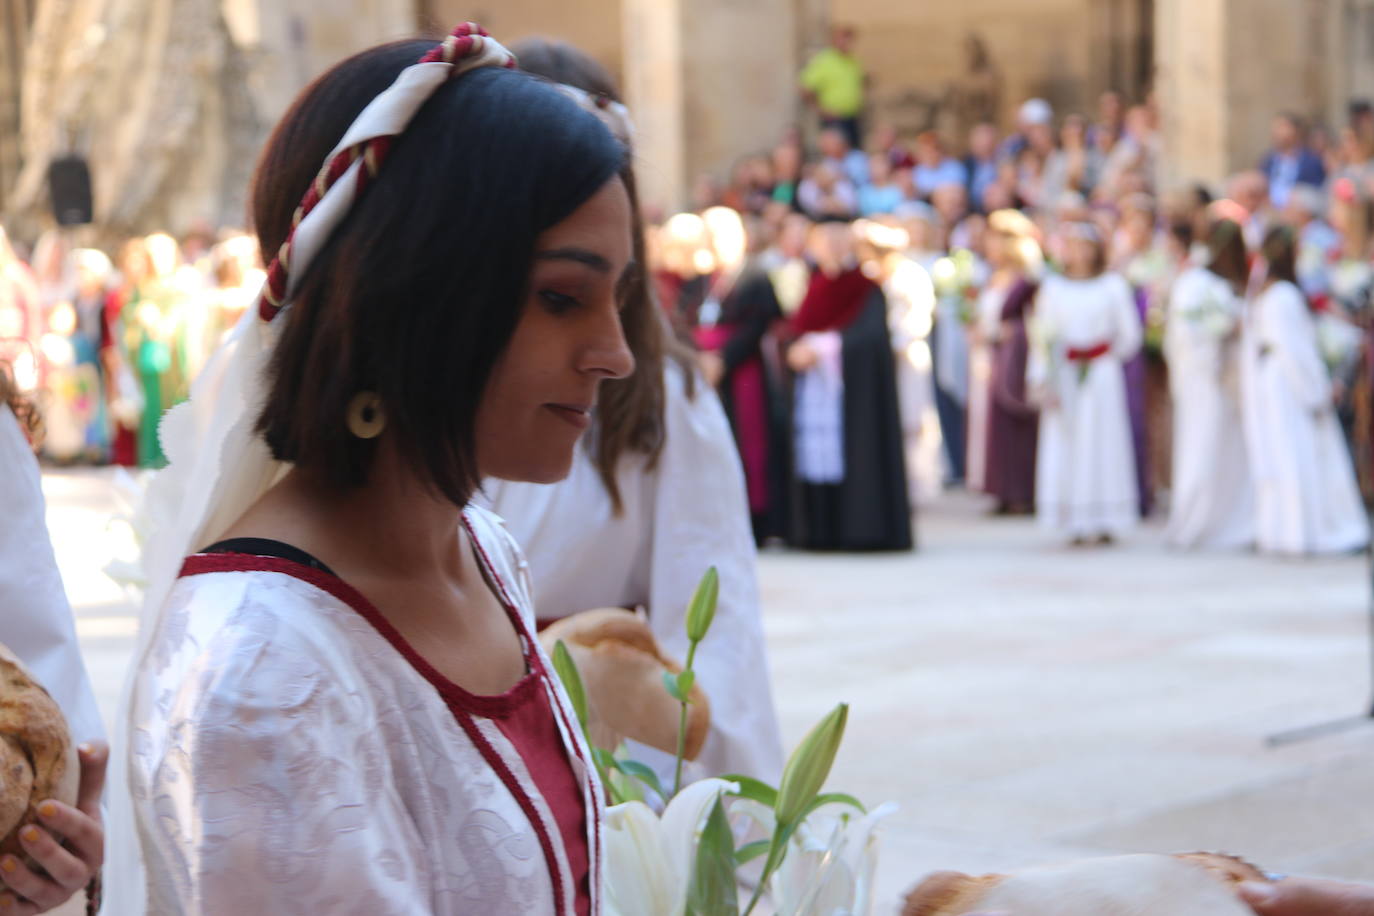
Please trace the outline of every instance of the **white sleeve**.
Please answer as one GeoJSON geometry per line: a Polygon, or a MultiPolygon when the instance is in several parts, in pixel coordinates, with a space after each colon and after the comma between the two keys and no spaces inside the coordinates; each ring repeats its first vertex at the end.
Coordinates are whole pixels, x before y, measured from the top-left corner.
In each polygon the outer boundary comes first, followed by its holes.
{"type": "Polygon", "coordinates": [[[389,754],[355,690],[324,661],[335,648],[309,645],[304,638],[278,627],[271,631],[249,618],[236,635],[213,639],[167,698],[167,737],[154,748],[134,748],[150,776],[145,788],[134,788],[150,875],[149,912],[190,916],[228,916],[307,913],[392,914],[403,916],[432,912],[430,883],[415,828],[390,782],[389,754]]]}
{"type": "Polygon", "coordinates": [[[0,403],[0,642],[12,649],[61,707],[76,741],[103,738],[105,733],[80,653],[73,618],[49,538],[39,466],[10,408],[0,403]]]}
{"type": "Polygon", "coordinates": [[[1027,317],[1028,353],[1025,380],[1028,392],[1034,397],[1043,392],[1052,382],[1053,348],[1057,346],[1055,324],[1053,312],[1056,284],[1053,277],[1047,277],[1036,292],[1034,304],[1027,317]]]}
{"type": "Polygon", "coordinates": [[[757,580],[756,557],[742,468],[729,423],[714,392],[698,375],[693,398],[688,398],[680,371],[671,365],[666,373],[666,445],[657,465],[648,613],[655,636],[670,655],[684,660],[688,647],[685,626],[686,610],[699,580],[709,567],[716,566],[721,579],[716,619],[696,655],[697,680],[711,700],[711,729],[697,765],[707,774],[740,773],[774,781],[782,769],[781,739],[772,699],[757,580]]]}
{"type": "Polygon", "coordinates": [[[1143,343],[1143,328],[1131,288],[1124,278],[1113,274],[1110,278],[1110,286],[1115,312],[1115,330],[1112,346],[1114,354],[1123,362],[1129,361],[1138,354],[1143,343]]]}
{"type": "Polygon", "coordinates": [[[1263,313],[1266,341],[1272,348],[1271,359],[1278,360],[1284,374],[1302,404],[1315,410],[1331,406],[1332,383],[1318,346],[1316,327],[1304,298],[1297,288],[1287,283],[1276,284],[1264,293],[1265,303],[1263,313]]]}

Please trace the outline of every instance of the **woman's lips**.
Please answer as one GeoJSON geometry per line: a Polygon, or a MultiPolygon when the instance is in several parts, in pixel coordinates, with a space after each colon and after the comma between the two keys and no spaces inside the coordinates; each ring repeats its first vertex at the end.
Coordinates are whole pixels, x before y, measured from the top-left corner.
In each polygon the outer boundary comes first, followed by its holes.
{"type": "Polygon", "coordinates": [[[577,429],[584,430],[589,427],[591,420],[591,408],[574,405],[556,404],[544,405],[557,416],[577,429]]]}

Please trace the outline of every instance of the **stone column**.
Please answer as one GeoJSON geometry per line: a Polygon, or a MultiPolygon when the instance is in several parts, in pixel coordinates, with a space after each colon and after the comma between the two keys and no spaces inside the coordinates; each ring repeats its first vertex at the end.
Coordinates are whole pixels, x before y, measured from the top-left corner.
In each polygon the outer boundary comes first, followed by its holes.
{"type": "Polygon", "coordinates": [[[637,141],[636,157],[644,203],[651,211],[668,212],[688,205],[692,180],[703,171],[725,177],[738,157],[770,149],[797,114],[794,0],[624,0],[622,11],[624,79],[627,100],[636,119],[637,141]]]}
{"type": "Polygon", "coordinates": [[[1347,4],[1320,0],[1158,0],[1156,11],[1156,52],[1158,89],[1164,124],[1164,188],[1199,179],[1218,188],[1229,174],[1254,166],[1268,145],[1271,118],[1280,111],[1291,111],[1313,120],[1322,120],[1342,106],[1345,89],[1334,84],[1329,58],[1340,57],[1345,68],[1355,67],[1365,48],[1333,46],[1331,17],[1345,19],[1347,4]]]}

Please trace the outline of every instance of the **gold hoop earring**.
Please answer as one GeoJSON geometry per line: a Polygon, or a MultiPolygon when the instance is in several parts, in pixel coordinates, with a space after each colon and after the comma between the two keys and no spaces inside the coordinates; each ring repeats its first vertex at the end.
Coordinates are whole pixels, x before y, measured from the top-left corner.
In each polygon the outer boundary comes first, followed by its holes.
{"type": "Polygon", "coordinates": [[[373,439],[380,435],[386,423],[382,402],[379,396],[370,392],[360,392],[351,400],[348,411],[347,424],[349,431],[356,437],[362,439],[373,439]]]}

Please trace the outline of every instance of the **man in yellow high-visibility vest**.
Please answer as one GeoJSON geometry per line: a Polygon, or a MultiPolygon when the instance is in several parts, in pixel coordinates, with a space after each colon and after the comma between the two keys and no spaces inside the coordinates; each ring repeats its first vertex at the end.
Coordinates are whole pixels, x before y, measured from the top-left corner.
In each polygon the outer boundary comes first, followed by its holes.
{"type": "Polygon", "coordinates": [[[868,77],[859,61],[853,56],[852,51],[856,33],[854,27],[838,25],[832,29],[830,45],[813,56],[801,73],[800,82],[804,98],[818,111],[822,129],[834,127],[845,132],[853,148],[862,149],[860,119],[864,108],[868,77]]]}

